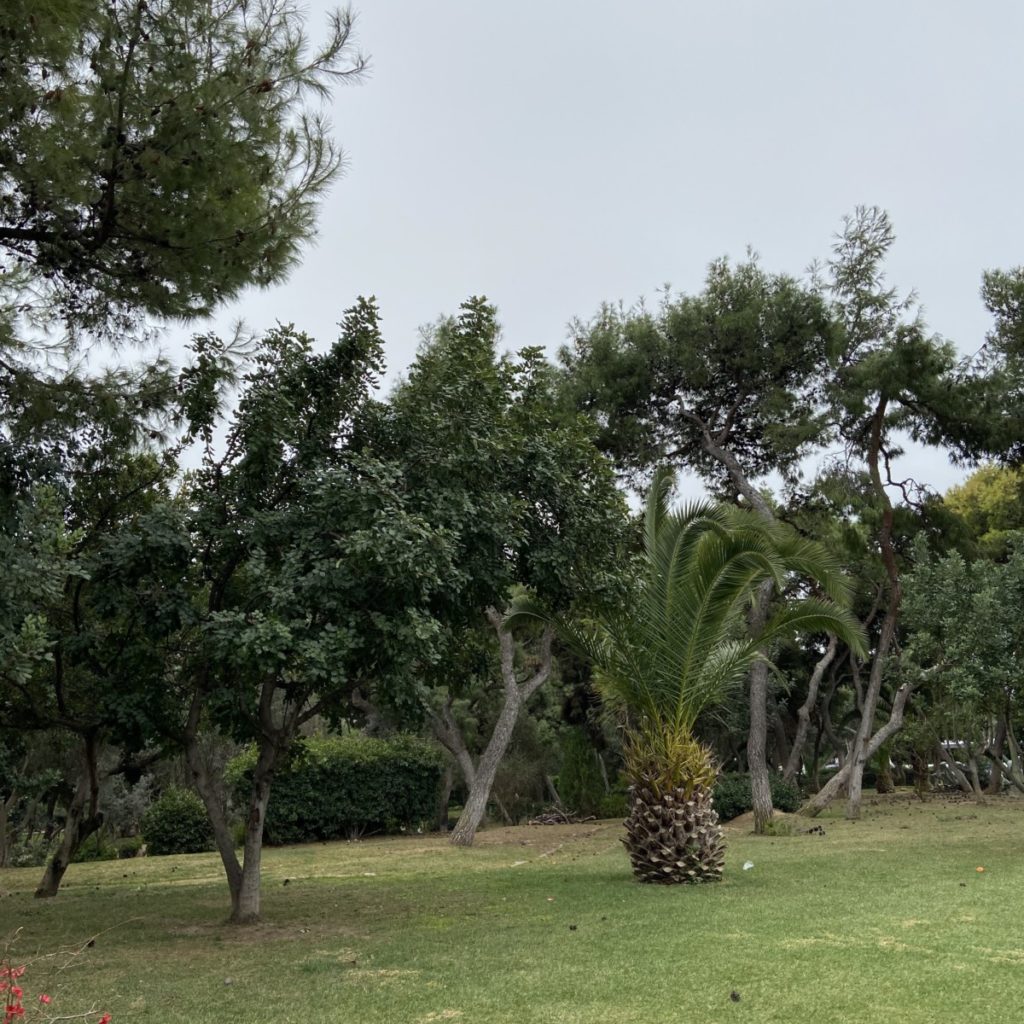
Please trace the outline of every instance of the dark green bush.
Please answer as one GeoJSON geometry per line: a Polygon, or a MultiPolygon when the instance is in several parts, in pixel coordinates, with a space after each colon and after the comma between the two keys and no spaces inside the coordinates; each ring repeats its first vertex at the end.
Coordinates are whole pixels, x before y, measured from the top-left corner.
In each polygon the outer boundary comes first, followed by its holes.
{"type": "Polygon", "coordinates": [[[598,809],[597,816],[601,818],[626,818],[629,812],[627,795],[623,792],[613,791],[602,797],[598,809]]]}
{"type": "MultiPolygon", "coordinates": [[[[289,760],[275,775],[267,811],[264,841],[272,845],[357,837],[365,832],[394,831],[403,826],[413,826],[435,817],[443,762],[440,752],[430,744],[409,735],[378,739],[355,735],[343,737],[305,740],[297,745],[289,760]]],[[[243,807],[248,803],[256,752],[252,747],[228,762],[227,779],[237,804],[243,807]]]]}
{"type": "MultiPolygon", "coordinates": [[[[750,776],[746,773],[724,773],[719,776],[714,789],[714,805],[721,821],[726,821],[752,810],[750,776]]],[[[796,786],[786,782],[778,775],[773,773],[770,777],[773,805],[778,810],[786,812],[796,811],[801,803],[800,793],[796,786]]]]}
{"type": "Polygon", "coordinates": [[[160,855],[203,852],[213,848],[213,831],[200,796],[189,790],[172,787],[166,790],[160,798],[150,806],[143,816],[141,823],[141,832],[149,854],[160,855]]]}
{"type": "Polygon", "coordinates": [[[82,863],[113,860],[118,858],[118,850],[112,841],[101,832],[96,832],[85,840],[76,852],[72,859],[74,863],[82,863]]]}
{"type": "Polygon", "coordinates": [[[138,856],[142,848],[144,842],[142,836],[131,836],[121,838],[114,840],[114,845],[118,859],[129,859],[138,856]]]}

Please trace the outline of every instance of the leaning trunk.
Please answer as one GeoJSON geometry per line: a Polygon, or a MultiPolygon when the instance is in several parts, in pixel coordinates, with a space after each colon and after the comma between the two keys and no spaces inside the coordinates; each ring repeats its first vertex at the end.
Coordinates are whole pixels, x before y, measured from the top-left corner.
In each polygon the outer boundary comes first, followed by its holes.
{"type": "Polygon", "coordinates": [[[450,837],[450,843],[459,846],[471,846],[484,815],[498,767],[509,745],[519,713],[531,696],[549,677],[552,664],[553,628],[546,627],[540,642],[538,666],[533,675],[524,682],[518,682],[515,670],[515,644],[501,614],[495,608],[488,608],[486,615],[499,638],[501,672],[504,689],[504,703],[488,745],[474,767],[460,733],[450,717],[450,703],[446,705],[449,721],[440,723],[451,728],[440,727],[435,715],[435,729],[442,741],[452,743],[450,747],[460,758],[460,763],[468,762],[463,774],[470,773],[471,777],[466,779],[469,789],[469,796],[461,816],[450,837]]]}
{"type": "Polygon", "coordinates": [[[783,780],[793,783],[800,769],[802,753],[809,728],[811,714],[817,702],[819,687],[826,671],[835,657],[838,641],[834,635],[830,635],[826,651],[816,664],[809,681],[807,697],[797,712],[797,730],[783,773],[783,780]]]}
{"type": "Polygon", "coordinates": [[[459,846],[472,846],[477,831],[484,818],[497,770],[510,742],[520,709],[518,692],[506,693],[506,700],[487,747],[477,763],[466,803],[458,821],[450,836],[450,843],[459,846]]]}
{"type": "Polygon", "coordinates": [[[99,790],[96,741],[91,738],[85,738],[82,768],[72,800],[68,807],[60,845],[46,867],[42,878],[34,894],[36,898],[51,898],[57,895],[66,870],[83,843],[100,828],[104,819],[98,808],[99,790]]]}

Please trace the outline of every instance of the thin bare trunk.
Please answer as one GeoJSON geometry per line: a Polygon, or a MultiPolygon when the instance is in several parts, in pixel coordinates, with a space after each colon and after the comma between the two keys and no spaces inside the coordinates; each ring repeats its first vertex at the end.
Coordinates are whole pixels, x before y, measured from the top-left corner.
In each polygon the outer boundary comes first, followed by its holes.
{"type": "Polygon", "coordinates": [[[800,768],[802,753],[810,723],[810,716],[817,702],[820,685],[826,671],[834,659],[837,651],[838,639],[830,633],[828,645],[824,654],[816,663],[809,681],[807,697],[797,712],[797,729],[783,773],[784,780],[791,782],[795,780],[800,768]]]}
{"type": "Polygon", "coordinates": [[[487,618],[498,635],[501,654],[501,670],[504,692],[504,703],[487,746],[476,764],[466,804],[449,840],[455,845],[470,846],[484,817],[497,769],[511,740],[513,731],[520,712],[529,698],[549,677],[552,664],[552,649],[553,632],[551,628],[545,629],[540,646],[540,663],[535,673],[521,684],[516,677],[514,660],[515,650],[514,641],[501,616],[494,607],[487,610],[487,618]]]}

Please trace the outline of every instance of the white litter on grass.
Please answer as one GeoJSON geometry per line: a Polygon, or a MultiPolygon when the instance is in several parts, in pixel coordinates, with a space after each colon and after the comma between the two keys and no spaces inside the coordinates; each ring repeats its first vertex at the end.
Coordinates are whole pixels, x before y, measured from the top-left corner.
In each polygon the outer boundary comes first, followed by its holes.
{"type": "Polygon", "coordinates": [[[745,871],[752,869],[754,867],[754,863],[751,861],[746,861],[741,868],[745,871]]]}

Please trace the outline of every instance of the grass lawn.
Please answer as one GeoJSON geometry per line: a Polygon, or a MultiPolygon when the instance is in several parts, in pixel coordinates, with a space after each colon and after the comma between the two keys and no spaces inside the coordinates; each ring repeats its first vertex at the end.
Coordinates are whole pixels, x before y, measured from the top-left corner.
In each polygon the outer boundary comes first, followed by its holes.
{"type": "Polygon", "coordinates": [[[64,891],[52,902],[32,899],[38,869],[0,871],[0,937],[20,926],[19,957],[102,932],[77,965],[56,979],[26,978],[34,992],[49,986],[57,1013],[96,1006],[127,1022],[417,1024],[436,1022],[655,1024],[710,1022],[921,1022],[1017,1021],[1024,1003],[1024,932],[1022,926],[1024,804],[1008,798],[983,807],[936,798],[923,805],[903,795],[869,805],[860,823],[820,817],[826,834],[757,839],[732,828],[724,882],[708,887],[654,888],[632,882],[617,823],[488,830],[471,850],[456,850],[437,837],[411,837],[266,850],[263,925],[248,930],[226,927],[227,891],[214,854],[71,866],[64,891]]]}

